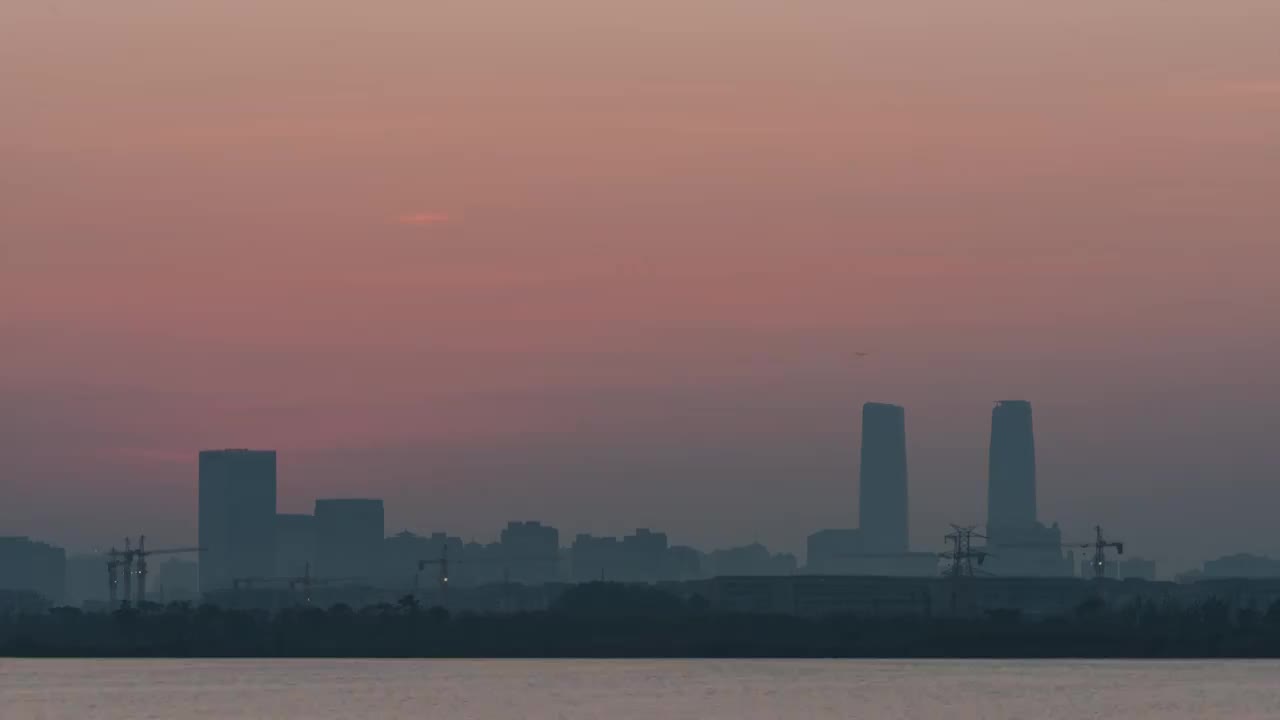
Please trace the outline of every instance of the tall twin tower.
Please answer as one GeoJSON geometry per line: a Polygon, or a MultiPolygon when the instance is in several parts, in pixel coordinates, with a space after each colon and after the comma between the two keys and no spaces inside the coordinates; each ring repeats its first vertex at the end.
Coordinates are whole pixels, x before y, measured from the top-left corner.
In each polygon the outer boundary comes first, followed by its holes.
{"type": "MultiPolygon", "coordinates": [[[[869,554],[894,554],[908,552],[909,513],[904,408],[892,404],[866,403],[863,407],[860,470],[860,533],[863,552],[869,554]]],[[[1036,525],[1036,483],[1034,442],[1030,402],[1024,401],[1000,401],[993,410],[989,456],[988,499],[988,531],[996,533],[998,528],[1016,532],[1036,525]]]]}
{"type": "Polygon", "coordinates": [[[879,403],[867,403],[863,405],[861,458],[860,462],[859,521],[862,552],[868,554],[885,554],[906,553],[908,549],[908,497],[904,407],[879,403]]]}
{"type": "Polygon", "coordinates": [[[1034,526],[1037,521],[1036,492],[1036,464],[1031,405],[1025,401],[999,401],[993,409],[989,459],[988,500],[988,534],[1006,530],[1022,530],[1034,526]]]}

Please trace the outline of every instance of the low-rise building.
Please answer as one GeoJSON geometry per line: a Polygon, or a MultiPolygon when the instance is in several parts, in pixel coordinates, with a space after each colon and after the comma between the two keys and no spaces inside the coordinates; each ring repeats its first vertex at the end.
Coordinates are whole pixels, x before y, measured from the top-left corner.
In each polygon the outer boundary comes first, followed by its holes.
{"type": "MultiPolygon", "coordinates": [[[[52,604],[60,604],[65,601],[66,577],[66,553],[64,549],[23,536],[0,537],[0,582],[0,590],[30,591],[38,594],[52,604]]],[[[103,572],[105,578],[105,564],[103,572]]]]}

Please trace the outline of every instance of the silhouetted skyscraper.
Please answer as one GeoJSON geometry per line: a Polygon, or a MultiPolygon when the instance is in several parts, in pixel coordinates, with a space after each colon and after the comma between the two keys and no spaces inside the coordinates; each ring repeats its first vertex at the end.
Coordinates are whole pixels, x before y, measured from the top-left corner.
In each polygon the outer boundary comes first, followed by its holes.
{"type": "Polygon", "coordinates": [[[271,576],[275,572],[276,556],[275,542],[277,485],[275,452],[232,449],[199,452],[198,523],[199,545],[205,549],[199,559],[200,592],[229,588],[236,577],[271,576]]]}
{"type": "Polygon", "coordinates": [[[1036,467],[1031,404],[1025,401],[999,401],[993,411],[989,461],[987,548],[991,553],[985,568],[998,575],[1035,577],[1070,576],[1073,572],[1071,556],[1064,558],[1061,546],[1061,532],[1056,523],[1047,527],[1037,520],[1036,467]]]}
{"type": "Polygon", "coordinates": [[[993,410],[989,457],[988,528],[1024,528],[1034,525],[1037,519],[1036,500],[1036,467],[1031,404],[1025,401],[999,401],[993,410]]]}
{"type": "Polygon", "coordinates": [[[866,403],[863,407],[861,459],[860,464],[860,542],[864,553],[905,553],[908,549],[908,511],[907,466],[905,435],[905,410],[900,406],[878,403],[866,403]]]}

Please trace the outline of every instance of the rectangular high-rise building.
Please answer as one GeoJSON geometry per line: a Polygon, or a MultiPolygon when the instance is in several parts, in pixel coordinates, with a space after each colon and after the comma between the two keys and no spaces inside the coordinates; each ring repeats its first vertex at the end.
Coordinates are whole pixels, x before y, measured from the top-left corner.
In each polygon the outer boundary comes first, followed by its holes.
{"type": "Polygon", "coordinates": [[[199,582],[201,593],[229,588],[235,578],[272,576],[276,570],[276,501],[277,497],[276,452],[239,449],[202,451],[199,455],[198,522],[199,545],[205,549],[199,557],[199,582]]]}
{"type": "Polygon", "coordinates": [[[1025,401],[999,401],[993,409],[989,455],[988,530],[994,532],[1004,529],[1024,529],[1034,526],[1037,520],[1036,497],[1036,466],[1031,404],[1025,401]]]}
{"type": "MultiPolygon", "coordinates": [[[[315,503],[314,520],[316,551],[314,572],[329,578],[351,578],[373,583],[382,568],[382,553],[385,535],[384,505],[382,499],[345,498],[341,499],[318,499],[315,503]]],[[[405,568],[405,577],[411,576],[413,568],[405,568]]]]}
{"type": "Polygon", "coordinates": [[[863,406],[860,469],[860,541],[863,553],[880,554],[907,553],[909,545],[907,466],[905,435],[905,410],[900,406],[878,403],[867,403],[863,406]]]}

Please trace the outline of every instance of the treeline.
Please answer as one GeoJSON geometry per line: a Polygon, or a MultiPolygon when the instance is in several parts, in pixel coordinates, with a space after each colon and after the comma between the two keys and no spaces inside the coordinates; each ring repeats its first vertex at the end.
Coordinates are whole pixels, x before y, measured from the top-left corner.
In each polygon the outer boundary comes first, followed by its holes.
{"type": "Polygon", "coordinates": [[[838,616],[819,618],[714,612],[702,598],[681,599],[655,589],[594,582],[569,590],[547,611],[510,614],[452,614],[441,608],[421,608],[412,597],[356,610],[340,604],[326,609],[303,607],[275,612],[236,610],[178,604],[95,614],[62,607],[40,613],[16,612],[0,617],[0,656],[85,657],[867,657],[890,658],[984,657],[994,658],[1085,657],[1096,658],[1280,657],[1280,602],[1265,611],[1238,609],[1214,600],[1190,608],[1141,602],[1114,611],[1091,599],[1066,616],[1032,619],[1009,611],[962,619],[915,617],[889,618],[838,616]]]}

